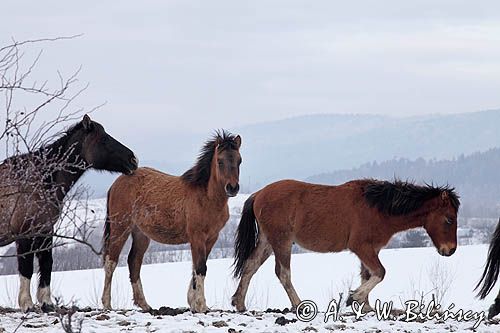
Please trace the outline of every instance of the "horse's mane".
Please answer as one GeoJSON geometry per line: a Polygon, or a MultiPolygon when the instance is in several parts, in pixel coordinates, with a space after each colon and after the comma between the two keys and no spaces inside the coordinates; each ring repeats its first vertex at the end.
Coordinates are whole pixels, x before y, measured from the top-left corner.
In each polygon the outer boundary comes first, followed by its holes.
{"type": "Polygon", "coordinates": [[[70,138],[77,132],[83,128],[83,125],[81,121],[71,126],[63,132],[61,134],[59,137],[44,147],[41,148],[44,149],[49,149],[53,150],[55,148],[64,147],[67,143],[70,138]]]}
{"type": "Polygon", "coordinates": [[[66,146],[70,138],[83,127],[82,121],[72,125],[62,132],[53,140],[44,144],[39,148],[31,152],[17,155],[6,158],[4,162],[12,163],[16,163],[18,161],[23,161],[32,157],[35,157],[35,159],[43,155],[47,156],[47,157],[53,154],[60,154],[60,148],[66,146]]]}
{"type": "Polygon", "coordinates": [[[228,149],[238,149],[238,146],[235,140],[236,136],[224,130],[216,131],[211,139],[205,143],[201,150],[195,165],[184,173],[181,177],[182,180],[192,185],[199,186],[206,186],[210,178],[211,166],[212,159],[214,155],[216,143],[218,143],[218,150],[221,151],[228,149]]]}
{"type": "Polygon", "coordinates": [[[61,133],[52,141],[44,144],[36,150],[30,152],[9,157],[4,160],[3,163],[15,163],[19,161],[25,161],[32,157],[36,158],[46,154],[60,154],[60,147],[65,147],[69,140],[76,132],[80,130],[83,126],[82,121],[72,125],[65,130],[61,133]]]}
{"type": "Polygon", "coordinates": [[[363,190],[363,195],[370,206],[379,208],[378,210],[389,215],[406,215],[419,209],[427,201],[437,197],[446,192],[453,207],[457,212],[460,205],[459,197],[456,193],[454,188],[449,186],[435,186],[427,184],[423,186],[417,185],[411,182],[398,180],[392,182],[386,181],[368,180],[363,190]]]}

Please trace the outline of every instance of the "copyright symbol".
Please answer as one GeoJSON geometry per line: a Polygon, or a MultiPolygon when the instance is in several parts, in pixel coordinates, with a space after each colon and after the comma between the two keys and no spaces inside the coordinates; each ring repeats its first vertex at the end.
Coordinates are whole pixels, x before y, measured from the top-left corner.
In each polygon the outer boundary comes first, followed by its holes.
{"type": "Polygon", "coordinates": [[[304,300],[297,306],[296,311],[296,315],[297,319],[303,322],[309,322],[316,318],[318,312],[318,308],[316,304],[312,301],[306,300],[304,300]]]}

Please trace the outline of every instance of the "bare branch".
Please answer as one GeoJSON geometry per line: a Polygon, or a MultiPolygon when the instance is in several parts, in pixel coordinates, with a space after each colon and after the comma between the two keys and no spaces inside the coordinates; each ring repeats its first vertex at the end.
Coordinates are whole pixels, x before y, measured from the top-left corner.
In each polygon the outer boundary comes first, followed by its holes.
{"type": "MultiPolygon", "coordinates": [[[[54,71],[58,79],[53,83],[46,79],[38,79],[34,77],[35,69],[41,65],[44,50],[40,48],[43,44],[75,39],[83,35],[78,35],[17,41],[13,39],[11,44],[0,47],[0,127],[0,146],[2,150],[0,155],[6,158],[0,165],[0,202],[2,209],[0,216],[0,246],[23,239],[46,238],[55,240],[41,246],[34,246],[23,254],[28,254],[73,244],[83,244],[89,247],[93,253],[100,254],[101,250],[94,247],[89,241],[97,223],[88,217],[88,189],[82,186],[68,186],[55,178],[55,174],[81,174],[89,167],[73,156],[75,146],[68,147],[63,151],[54,151],[48,148],[55,140],[64,135],[62,131],[67,124],[81,118],[85,110],[73,107],[74,101],[83,94],[89,85],[80,83],[78,77],[81,71],[81,66],[66,77],[59,71],[54,71]],[[64,190],[73,187],[71,191],[64,190]]],[[[87,113],[97,110],[100,105],[91,109],[87,113]]],[[[1,255],[2,258],[16,255],[1,255]]]]}

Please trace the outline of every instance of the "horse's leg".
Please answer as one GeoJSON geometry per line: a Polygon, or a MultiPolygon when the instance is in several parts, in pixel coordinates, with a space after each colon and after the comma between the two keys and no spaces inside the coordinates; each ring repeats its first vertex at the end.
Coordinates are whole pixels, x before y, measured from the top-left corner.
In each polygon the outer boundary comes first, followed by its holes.
{"type": "Polygon", "coordinates": [[[34,257],[32,243],[33,245],[33,239],[21,239],[16,241],[17,251],[18,269],[20,276],[20,288],[18,298],[18,302],[20,307],[23,312],[27,312],[33,310],[34,305],[33,304],[30,290],[30,286],[31,278],[33,274],[33,263],[34,257]]]}
{"type": "Polygon", "coordinates": [[[286,291],[292,305],[292,309],[295,309],[299,305],[301,301],[294,288],[291,281],[290,261],[291,257],[291,252],[292,242],[282,242],[277,246],[273,246],[273,250],[275,255],[275,272],[281,283],[286,291]]]}
{"type": "Polygon", "coordinates": [[[360,269],[361,284],[365,283],[371,276],[370,272],[369,271],[361,261],[361,271],[360,269]]]}
{"type": "Polygon", "coordinates": [[[500,313],[500,290],[497,296],[494,301],[494,303],[490,306],[488,314],[488,319],[490,319],[494,317],[498,314],[500,313]]]}
{"type": "Polygon", "coordinates": [[[188,303],[192,312],[207,312],[208,310],[204,293],[204,281],[207,269],[206,262],[208,255],[206,244],[208,243],[202,239],[203,235],[199,235],[199,238],[195,237],[192,237],[191,245],[191,249],[193,265],[193,275],[188,288],[188,303]]]}
{"type": "Polygon", "coordinates": [[[237,311],[241,312],[246,311],[245,303],[245,299],[251,279],[260,267],[268,258],[272,254],[272,249],[265,236],[261,234],[259,237],[256,248],[245,263],[242,273],[240,281],[237,289],[235,293],[232,297],[232,305],[236,307],[237,311]]]}
{"type": "Polygon", "coordinates": [[[150,243],[150,239],[145,235],[137,228],[132,231],[132,244],[131,249],[129,253],[128,259],[128,263],[130,276],[130,281],[132,286],[133,294],[134,304],[138,306],[145,311],[150,311],[151,309],[146,300],[144,294],[140,277],[140,273],[141,267],[143,260],[144,255],[150,243]]]}
{"type": "Polygon", "coordinates": [[[366,311],[371,310],[371,306],[369,304],[369,294],[374,287],[383,280],[385,273],[385,269],[381,263],[378,257],[378,251],[376,251],[372,248],[365,247],[365,248],[358,250],[353,250],[354,253],[357,254],[360,259],[370,275],[368,279],[364,281],[362,279],[362,284],[353,292],[349,296],[347,300],[347,305],[350,306],[355,300],[359,303],[365,303],[363,309],[366,311]]]}
{"type": "Polygon", "coordinates": [[[104,262],[105,278],[103,292],[102,297],[102,301],[104,309],[111,310],[111,292],[112,280],[113,274],[118,262],[120,253],[130,234],[130,227],[121,227],[121,225],[115,223],[111,225],[111,229],[108,242],[104,250],[104,262]]]}
{"type": "Polygon", "coordinates": [[[41,307],[42,311],[47,312],[54,311],[55,309],[51,299],[51,291],[50,287],[52,267],[53,266],[52,249],[52,237],[45,237],[37,239],[38,247],[42,251],[35,253],[38,259],[39,265],[39,285],[37,291],[37,299],[41,307]]]}

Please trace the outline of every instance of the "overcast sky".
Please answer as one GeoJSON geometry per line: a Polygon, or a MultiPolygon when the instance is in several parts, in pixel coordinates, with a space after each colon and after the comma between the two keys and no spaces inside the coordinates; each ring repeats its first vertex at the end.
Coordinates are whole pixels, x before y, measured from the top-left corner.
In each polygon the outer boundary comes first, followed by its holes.
{"type": "Polygon", "coordinates": [[[85,34],[74,40],[45,45],[45,52],[40,63],[42,73],[54,73],[57,69],[67,74],[82,64],[81,80],[91,83],[80,103],[89,107],[108,102],[94,117],[123,137],[150,130],[189,130],[205,132],[222,127],[234,128],[245,124],[315,113],[370,113],[397,115],[468,112],[500,107],[500,1],[404,1],[398,0],[384,1],[138,1],[14,1],[2,2],[0,13],[0,41],[3,46],[13,37],[18,40],[78,34],[85,34]]]}

